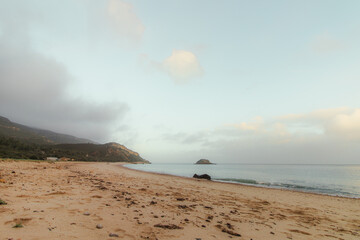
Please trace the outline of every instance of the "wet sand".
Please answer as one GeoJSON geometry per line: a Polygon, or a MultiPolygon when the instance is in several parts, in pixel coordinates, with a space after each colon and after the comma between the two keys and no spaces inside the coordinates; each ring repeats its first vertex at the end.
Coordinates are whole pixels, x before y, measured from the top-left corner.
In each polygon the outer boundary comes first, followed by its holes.
{"type": "Polygon", "coordinates": [[[281,239],[360,239],[360,199],[353,199],[275,189],[271,189],[231,184],[149,173],[128,169],[113,163],[74,163],[59,162],[55,163],[20,161],[0,161],[0,198],[8,204],[0,206],[0,240],[17,239],[27,240],[44,239],[176,239],[244,239],[248,240],[281,239]],[[22,227],[14,228],[15,224],[21,224],[22,227]]]}

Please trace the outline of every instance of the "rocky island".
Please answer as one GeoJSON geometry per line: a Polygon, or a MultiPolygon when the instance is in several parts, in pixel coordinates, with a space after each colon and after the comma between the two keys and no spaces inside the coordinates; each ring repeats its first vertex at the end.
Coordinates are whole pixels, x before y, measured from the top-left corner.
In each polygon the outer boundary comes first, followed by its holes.
{"type": "Polygon", "coordinates": [[[194,164],[214,164],[209,161],[210,160],[205,159],[201,159],[199,160],[194,164]]]}

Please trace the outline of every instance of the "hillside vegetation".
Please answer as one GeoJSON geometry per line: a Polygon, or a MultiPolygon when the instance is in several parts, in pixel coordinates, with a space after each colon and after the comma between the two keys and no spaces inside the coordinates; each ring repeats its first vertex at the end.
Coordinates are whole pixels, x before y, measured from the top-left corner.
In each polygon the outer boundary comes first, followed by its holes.
{"type": "Polygon", "coordinates": [[[4,117],[0,117],[0,158],[33,159],[37,159],[41,160],[49,157],[66,158],[71,160],[80,161],[132,162],[135,162],[150,163],[139,156],[139,154],[118,143],[96,144],[92,140],[83,139],[68,135],[56,133],[51,131],[32,128],[12,122],[4,117]]]}

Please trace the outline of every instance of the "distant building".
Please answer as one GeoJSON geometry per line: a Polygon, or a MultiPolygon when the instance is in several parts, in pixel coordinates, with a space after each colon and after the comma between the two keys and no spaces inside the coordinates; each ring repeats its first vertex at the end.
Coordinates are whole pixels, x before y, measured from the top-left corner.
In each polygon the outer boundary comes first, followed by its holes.
{"type": "Polygon", "coordinates": [[[62,157],[58,160],[61,161],[70,161],[71,159],[66,157],[62,157]]]}
{"type": "Polygon", "coordinates": [[[46,160],[51,161],[57,161],[60,160],[56,157],[47,157],[46,160]]]}

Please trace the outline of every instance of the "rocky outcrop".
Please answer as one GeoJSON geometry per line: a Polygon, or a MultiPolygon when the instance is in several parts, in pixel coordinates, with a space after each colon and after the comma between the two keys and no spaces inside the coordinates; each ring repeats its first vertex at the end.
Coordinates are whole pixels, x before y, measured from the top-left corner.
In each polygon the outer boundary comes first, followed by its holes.
{"type": "Polygon", "coordinates": [[[210,160],[205,159],[201,159],[194,164],[214,164],[209,161],[210,160]]]}
{"type": "Polygon", "coordinates": [[[111,142],[106,144],[105,144],[108,148],[108,153],[120,151],[125,151],[128,156],[131,155],[139,156],[139,154],[138,153],[131,150],[126,147],[125,146],[115,142],[111,142]]]}

